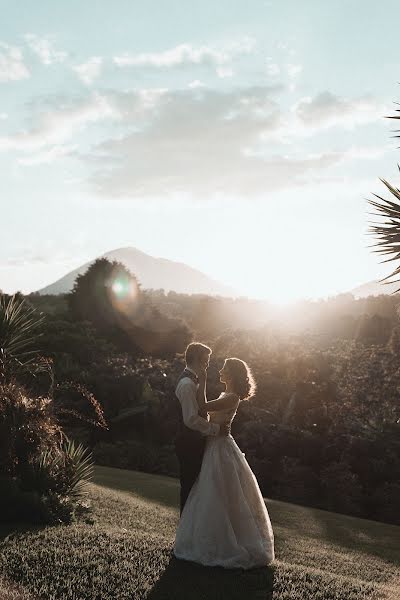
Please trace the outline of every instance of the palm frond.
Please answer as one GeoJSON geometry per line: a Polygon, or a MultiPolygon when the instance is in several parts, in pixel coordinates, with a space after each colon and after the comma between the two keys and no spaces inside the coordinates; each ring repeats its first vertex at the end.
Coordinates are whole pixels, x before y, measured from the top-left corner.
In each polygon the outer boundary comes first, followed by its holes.
{"type": "Polygon", "coordinates": [[[72,440],[67,440],[64,444],[63,450],[65,454],[66,459],[70,466],[69,495],[77,499],[78,499],[87,494],[87,486],[93,477],[93,458],[91,452],[81,444],[77,444],[72,440]]]}
{"type": "Polygon", "coordinates": [[[41,335],[40,326],[45,318],[22,299],[16,295],[9,297],[0,293],[0,373],[26,368],[34,365],[38,355],[35,345],[37,338],[41,335]]]}

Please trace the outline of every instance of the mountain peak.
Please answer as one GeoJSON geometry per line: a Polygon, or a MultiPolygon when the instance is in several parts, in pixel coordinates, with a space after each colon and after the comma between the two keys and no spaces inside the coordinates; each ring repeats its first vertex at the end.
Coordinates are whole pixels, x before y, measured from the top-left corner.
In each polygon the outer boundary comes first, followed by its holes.
{"type": "Polygon", "coordinates": [[[50,285],[38,290],[39,295],[49,294],[56,295],[66,293],[71,290],[78,275],[84,274],[92,263],[98,258],[105,258],[111,261],[121,262],[136,276],[143,289],[163,289],[167,292],[172,291],[179,293],[216,295],[230,297],[239,295],[235,290],[211,278],[200,271],[182,263],[162,258],[157,258],[147,254],[137,248],[128,246],[111,250],[82,265],[50,285]]]}

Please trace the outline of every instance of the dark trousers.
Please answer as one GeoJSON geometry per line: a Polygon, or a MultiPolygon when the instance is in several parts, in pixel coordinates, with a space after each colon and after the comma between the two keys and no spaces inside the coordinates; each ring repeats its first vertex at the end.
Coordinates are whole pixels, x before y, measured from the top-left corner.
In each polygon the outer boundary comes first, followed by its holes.
{"type": "Polygon", "coordinates": [[[175,449],[178,460],[180,473],[180,513],[181,515],[191,489],[197,478],[200,472],[205,448],[205,437],[195,431],[184,428],[188,431],[182,431],[175,441],[175,449]]]}

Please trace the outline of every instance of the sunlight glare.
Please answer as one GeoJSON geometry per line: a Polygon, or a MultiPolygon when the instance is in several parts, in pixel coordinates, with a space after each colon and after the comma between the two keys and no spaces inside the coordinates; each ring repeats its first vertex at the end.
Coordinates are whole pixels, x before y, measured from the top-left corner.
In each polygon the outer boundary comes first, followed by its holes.
{"type": "Polygon", "coordinates": [[[129,279],[118,278],[112,283],[111,288],[117,299],[121,300],[125,300],[130,299],[134,297],[136,292],[135,287],[129,279]]]}

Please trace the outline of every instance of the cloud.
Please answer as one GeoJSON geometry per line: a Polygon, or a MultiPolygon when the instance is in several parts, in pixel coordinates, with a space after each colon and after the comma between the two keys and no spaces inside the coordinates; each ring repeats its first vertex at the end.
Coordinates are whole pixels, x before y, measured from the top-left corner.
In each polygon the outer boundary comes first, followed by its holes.
{"type": "Polygon", "coordinates": [[[42,64],[46,65],[50,65],[63,62],[68,57],[66,52],[55,50],[54,45],[53,38],[45,37],[40,37],[35,34],[30,33],[23,36],[25,41],[33,53],[37,55],[42,64]]]}
{"type": "Polygon", "coordinates": [[[216,68],[216,72],[219,78],[228,78],[233,77],[234,73],[233,69],[230,67],[222,67],[222,66],[216,68]]]}
{"type": "Polygon", "coordinates": [[[195,80],[186,89],[170,90],[163,88],[140,89],[127,92],[107,91],[69,100],[57,96],[58,107],[46,108],[34,103],[33,108],[41,111],[31,128],[13,135],[0,137],[0,151],[15,150],[28,154],[19,158],[19,164],[29,166],[48,164],[68,156],[82,161],[95,190],[103,195],[139,198],[183,193],[188,197],[206,198],[218,194],[248,197],[267,194],[277,189],[307,185],[308,181],[330,176],[331,169],[345,161],[366,160],[381,155],[376,148],[357,145],[337,151],[316,146],[317,152],[304,154],[294,142],[300,137],[311,136],[329,126],[343,126],[345,122],[339,108],[347,107],[346,118],[365,103],[376,110],[377,103],[371,98],[343,100],[326,92],[309,99],[302,98],[289,111],[282,106],[278,95],[287,88],[282,85],[237,88],[226,91],[212,89],[195,80]],[[96,142],[84,152],[75,139],[89,125],[97,125],[96,142]],[[309,110],[310,105],[315,107],[315,114],[309,110]]]}
{"type": "Polygon", "coordinates": [[[58,146],[54,146],[49,149],[42,152],[36,153],[31,156],[26,158],[22,158],[18,160],[18,164],[26,166],[35,166],[41,164],[49,164],[55,162],[59,159],[72,154],[77,151],[77,146],[71,145],[67,145],[63,146],[62,145],[58,146]]]}
{"type": "Polygon", "coordinates": [[[84,83],[89,86],[99,77],[101,72],[103,61],[102,57],[95,56],[90,58],[84,63],[73,67],[73,69],[81,80],[84,83]]]}
{"type": "MultiPolygon", "coordinates": [[[[7,256],[7,258],[0,258],[0,269],[31,267],[37,268],[43,266],[50,266],[56,264],[68,265],[69,268],[73,268],[73,263],[77,261],[76,256],[72,257],[70,253],[67,254],[60,249],[56,240],[48,240],[45,244],[41,244],[41,247],[37,247],[35,251],[27,247],[21,247],[18,254],[13,256],[7,256]]],[[[82,249],[71,239],[69,250],[73,252],[74,245],[78,252],[82,249]]]]}
{"type": "Polygon", "coordinates": [[[107,119],[118,119],[119,115],[106,98],[98,94],[93,94],[84,101],[75,102],[65,107],[44,112],[40,116],[37,125],[29,131],[7,136],[0,137],[0,151],[16,150],[23,151],[30,151],[39,150],[48,146],[60,144],[71,138],[76,133],[92,123],[107,119]]]}
{"type": "Polygon", "coordinates": [[[115,94],[112,101],[123,118],[129,133],[121,137],[103,142],[81,157],[92,169],[91,181],[98,192],[104,195],[129,197],[164,196],[179,192],[206,198],[216,194],[248,197],[268,194],[279,188],[302,185],[315,172],[325,170],[342,161],[342,152],[325,152],[304,157],[278,153],[276,144],[285,118],[273,95],[279,88],[255,87],[223,93],[206,88],[160,92],[146,108],[138,93],[115,94]]]}
{"type": "Polygon", "coordinates": [[[267,59],[267,68],[266,66],[267,74],[270,76],[275,76],[279,74],[280,72],[280,68],[278,64],[274,63],[269,59],[267,59]]]}
{"type": "Polygon", "coordinates": [[[298,76],[302,71],[303,69],[302,65],[296,64],[288,64],[287,67],[287,72],[290,78],[294,78],[298,76]]]}
{"type": "Polygon", "coordinates": [[[23,80],[30,77],[30,73],[26,65],[24,64],[22,52],[20,48],[0,42],[0,82],[23,80]]]}
{"type": "Polygon", "coordinates": [[[192,89],[198,88],[200,87],[204,87],[205,85],[203,82],[197,79],[195,80],[194,80],[188,84],[188,87],[192,89]]]}
{"type": "Polygon", "coordinates": [[[120,67],[141,67],[168,68],[189,65],[207,65],[220,66],[229,63],[232,59],[238,55],[250,53],[254,47],[254,39],[246,38],[238,42],[219,48],[208,46],[200,46],[196,47],[191,44],[181,44],[165,51],[134,54],[124,54],[114,57],[114,63],[120,67]]]}
{"type": "Polygon", "coordinates": [[[375,146],[377,145],[366,145],[364,146],[354,145],[345,150],[344,154],[346,158],[353,160],[374,160],[380,158],[392,150],[390,145],[375,146]]]}
{"type": "Polygon", "coordinates": [[[21,267],[29,265],[45,264],[49,262],[47,258],[43,256],[37,255],[33,255],[27,251],[18,257],[8,258],[4,260],[0,260],[0,268],[15,267],[21,267]]]}
{"type": "Polygon", "coordinates": [[[335,95],[328,91],[325,91],[312,98],[308,97],[302,98],[292,107],[292,111],[304,127],[312,129],[319,128],[317,129],[327,128],[340,125],[348,128],[352,128],[357,125],[363,124],[380,119],[384,114],[385,107],[371,96],[367,95],[352,99],[344,98],[335,95]]]}

